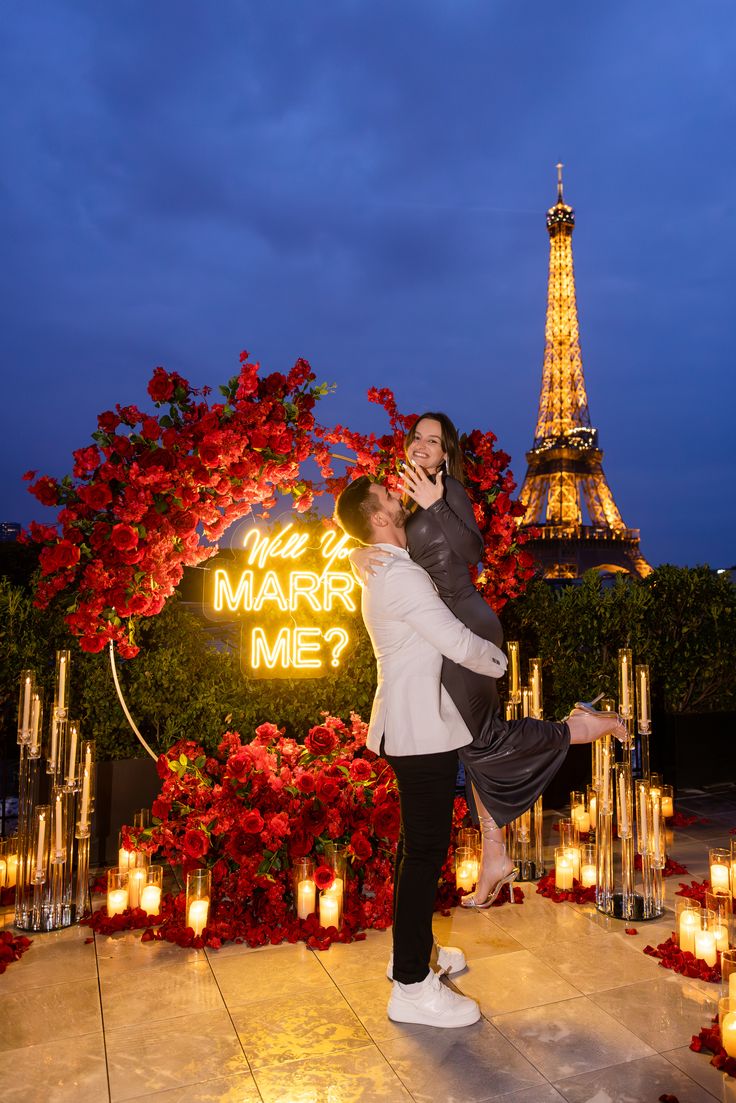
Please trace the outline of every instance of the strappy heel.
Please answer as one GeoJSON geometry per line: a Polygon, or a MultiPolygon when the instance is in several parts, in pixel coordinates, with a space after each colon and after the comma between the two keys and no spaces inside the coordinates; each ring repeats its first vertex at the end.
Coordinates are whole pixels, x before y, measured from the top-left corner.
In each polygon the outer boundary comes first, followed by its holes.
{"type": "Polygon", "coordinates": [[[507,885],[511,888],[519,873],[519,867],[514,867],[510,872],[498,880],[484,902],[477,902],[474,895],[463,897],[460,902],[463,907],[482,910],[491,907],[499,895],[503,887],[507,885]]]}

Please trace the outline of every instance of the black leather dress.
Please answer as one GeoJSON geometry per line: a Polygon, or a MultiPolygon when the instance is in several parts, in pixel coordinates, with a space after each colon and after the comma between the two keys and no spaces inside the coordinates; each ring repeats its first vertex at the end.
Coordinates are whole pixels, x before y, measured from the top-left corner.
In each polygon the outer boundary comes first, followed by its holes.
{"type": "MultiPolygon", "coordinates": [[[[500,827],[507,824],[529,809],[563,763],[570,742],[567,723],[524,719],[508,722],[501,716],[496,679],[479,674],[444,658],[441,679],[472,735],[473,743],[459,750],[459,756],[486,810],[500,827]]],[[[442,599],[458,619],[479,636],[501,647],[504,636],[499,618],[482,597],[471,580],[468,564],[480,561],[484,545],[468,496],[460,483],[446,475],[444,498],[427,509],[418,508],[406,523],[409,555],[429,573],[442,599]]]]}

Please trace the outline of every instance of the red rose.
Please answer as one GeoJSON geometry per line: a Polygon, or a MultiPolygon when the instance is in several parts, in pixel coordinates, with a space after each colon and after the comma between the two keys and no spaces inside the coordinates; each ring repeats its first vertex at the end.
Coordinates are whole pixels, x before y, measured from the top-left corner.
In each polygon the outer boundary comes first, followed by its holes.
{"type": "Polygon", "coordinates": [[[278,726],[272,723],[267,722],[258,726],[255,730],[255,736],[257,741],[264,745],[268,745],[284,733],[285,729],[279,729],[278,726]]]}
{"type": "Polygon", "coordinates": [[[131,525],[125,524],[117,524],[112,527],[110,538],[113,547],[120,551],[127,551],[136,548],[138,544],[138,532],[131,525]]]}
{"type": "Polygon", "coordinates": [[[73,452],[75,462],[74,469],[74,473],[76,477],[81,478],[87,473],[95,470],[99,464],[100,460],[100,455],[96,446],[90,446],[86,448],[77,450],[73,452]]]}
{"type": "Polygon", "coordinates": [[[339,796],[340,788],[337,782],[334,778],[325,775],[321,775],[317,778],[316,785],[316,794],[323,802],[328,804],[334,801],[339,796]]]}
{"type": "Polygon", "coordinates": [[[354,854],[360,861],[365,861],[372,856],[373,850],[367,837],[360,832],[355,832],[351,837],[350,844],[354,854]]]}
{"type": "Polygon", "coordinates": [[[241,820],[242,829],[246,832],[252,834],[257,834],[262,830],[264,823],[262,816],[256,809],[251,809],[245,813],[241,820]]]}
{"type": "Polygon", "coordinates": [[[77,565],[80,560],[80,549],[69,540],[60,540],[58,543],[42,549],[40,556],[41,571],[43,575],[51,574],[58,570],[67,569],[77,565]]]}
{"type": "Polygon", "coordinates": [[[326,814],[323,808],[315,801],[310,801],[305,804],[302,813],[302,818],[305,829],[313,835],[319,835],[322,831],[326,822],[326,814]]]}
{"type": "Polygon", "coordinates": [[[315,885],[320,891],[324,891],[330,888],[334,882],[335,876],[334,872],[329,866],[321,865],[316,868],[313,877],[315,885]]]}
{"type": "Polygon", "coordinates": [[[326,756],[332,753],[335,749],[337,745],[337,738],[333,730],[323,725],[319,725],[311,729],[305,739],[304,744],[307,750],[312,754],[316,756],[326,756]]]}
{"type": "Polygon", "coordinates": [[[292,830],[288,840],[288,852],[291,859],[307,856],[311,851],[313,843],[313,839],[312,835],[302,830],[292,830]]]}
{"type": "Polygon", "coordinates": [[[174,394],[175,386],[174,380],[170,376],[163,367],[156,367],[147,389],[150,396],[155,403],[159,404],[170,400],[174,394]]]}
{"type": "Polygon", "coordinates": [[[374,809],[371,819],[373,830],[376,835],[393,840],[398,838],[400,826],[400,814],[398,805],[386,803],[374,809]]]}
{"type": "Polygon", "coordinates": [[[109,434],[114,433],[120,423],[119,417],[113,411],[105,411],[99,415],[97,420],[99,429],[105,433],[109,434]]]}
{"type": "Polygon", "coordinates": [[[372,769],[369,763],[364,759],[358,758],[353,761],[349,768],[349,773],[352,780],[357,781],[364,781],[369,779],[372,775],[372,769]]]}
{"type": "Polygon", "coordinates": [[[79,498],[92,509],[97,510],[101,510],[112,501],[112,493],[109,486],[105,483],[94,483],[79,488],[78,493],[79,498]]]}
{"type": "Polygon", "coordinates": [[[153,816],[163,821],[167,819],[171,810],[172,805],[171,801],[161,797],[158,797],[153,801],[151,810],[153,816]]]}
{"type": "Polygon", "coordinates": [[[29,486],[29,490],[43,505],[50,506],[59,504],[59,484],[53,479],[47,476],[43,476],[29,486]]]}
{"type": "Polygon", "coordinates": [[[203,831],[199,830],[188,829],[185,833],[182,842],[182,849],[186,856],[195,859],[200,859],[206,854],[209,848],[209,841],[207,836],[203,831]]]}
{"type": "Polygon", "coordinates": [[[296,779],[296,786],[301,793],[305,795],[310,795],[315,792],[316,784],[314,776],[308,773],[303,773],[296,779]]]}

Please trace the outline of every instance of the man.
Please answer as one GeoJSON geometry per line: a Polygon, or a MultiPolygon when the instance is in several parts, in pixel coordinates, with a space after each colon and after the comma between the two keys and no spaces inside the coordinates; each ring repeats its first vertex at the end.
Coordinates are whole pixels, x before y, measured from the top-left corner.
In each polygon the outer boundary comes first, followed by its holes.
{"type": "MultiPolygon", "coordinates": [[[[468,1026],[481,1016],[476,1002],[445,987],[430,966],[433,944],[432,919],[438,879],[449,847],[457,767],[457,749],[472,741],[458,710],[439,682],[443,656],[482,674],[498,678],[506,671],[506,657],[495,645],[474,635],[444,606],[428,574],[408,557],[405,526],[408,514],[398,496],[363,476],[344,489],[336,504],[336,517],[344,531],[362,543],[376,546],[391,554],[386,566],[363,584],[362,611],[378,666],[378,684],[370,721],[367,744],[370,749],[385,756],[397,776],[402,822],[395,875],[392,975],[393,985],[387,1013],[392,1020],[444,1027],[468,1026]]],[[[464,954],[448,949],[439,951],[439,965],[452,972],[465,966],[464,954]]]]}

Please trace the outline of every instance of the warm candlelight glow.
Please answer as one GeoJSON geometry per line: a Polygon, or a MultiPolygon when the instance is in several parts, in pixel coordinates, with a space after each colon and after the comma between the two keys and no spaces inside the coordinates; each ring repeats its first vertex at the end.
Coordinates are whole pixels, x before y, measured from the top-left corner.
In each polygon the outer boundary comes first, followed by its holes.
{"type": "Polygon", "coordinates": [[[141,891],[145,885],[147,876],[147,870],[143,867],[134,867],[128,871],[128,887],[129,907],[136,908],[140,906],[141,891]]]}
{"type": "Polygon", "coordinates": [[[714,863],[710,865],[710,876],[712,891],[715,893],[730,893],[729,874],[729,866],[719,863],[714,863]]]}
{"type": "Polygon", "coordinates": [[[316,909],[316,887],[311,878],[299,881],[297,888],[297,914],[299,919],[306,919],[310,915],[314,913],[316,909]]]}
{"type": "Polygon", "coordinates": [[[0,888],[5,888],[5,883],[7,871],[7,863],[5,858],[0,857],[0,888]]]}
{"type": "Polygon", "coordinates": [[[459,863],[456,872],[456,887],[470,893],[477,882],[479,867],[477,860],[470,860],[459,863]]]}
{"type": "Polygon", "coordinates": [[[680,951],[694,953],[695,951],[695,937],[696,933],[699,929],[700,923],[699,914],[693,909],[682,911],[680,916],[678,938],[680,951]]]}
{"type": "Polygon", "coordinates": [[[674,817],[674,808],[673,797],[667,794],[663,794],[661,802],[663,818],[668,819],[674,817]]]}
{"type": "Polygon", "coordinates": [[[714,966],[716,963],[716,943],[714,931],[706,930],[696,930],[694,940],[694,951],[696,958],[702,959],[707,966],[714,966]]]}
{"type": "Polygon", "coordinates": [[[582,887],[586,888],[595,886],[596,882],[596,868],[594,864],[584,864],[581,868],[581,883],[582,887]]]}
{"type": "Polygon", "coordinates": [[[586,809],[585,804],[580,803],[571,807],[571,817],[575,823],[579,831],[586,833],[590,831],[591,823],[591,817],[586,809]]]}
{"type": "Polygon", "coordinates": [[[729,1057],[736,1058],[736,1012],[729,1012],[723,1017],[721,1025],[721,1037],[722,1045],[729,1057]]]}
{"type": "Polygon", "coordinates": [[[722,952],[729,948],[728,926],[720,923],[715,928],[716,951],[722,952]]]}
{"type": "Polygon", "coordinates": [[[46,821],[46,813],[42,812],[39,816],[38,827],[38,835],[36,859],[36,878],[39,879],[43,877],[45,872],[44,849],[45,845],[46,821]]]}
{"type": "Polygon", "coordinates": [[[122,914],[128,906],[128,891],[124,888],[118,889],[109,889],[107,895],[107,913],[110,917],[115,915],[122,914]]]}
{"type": "Polygon", "coordinates": [[[596,821],[597,809],[597,796],[594,794],[590,796],[589,803],[589,817],[591,825],[595,825],[596,821]]]}
{"type": "Polygon", "coordinates": [[[142,890],[140,897],[140,907],[149,915],[155,915],[160,913],[161,891],[160,886],[155,884],[147,884],[142,890]]]}
{"type": "Polygon", "coordinates": [[[339,918],[339,902],[337,897],[328,892],[324,892],[320,894],[319,911],[319,919],[321,927],[338,926],[339,918]]]}
{"type": "Polygon", "coordinates": [[[6,888],[10,888],[15,887],[17,879],[18,858],[18,854],[8,854],[6,861],[7,865],[6,874],[6,888]]]}
{"type": "Polygon", "coordinates": [[[557,857],[555,865],[555,886],[558,891],[564,891],[571,890],[573,886],[573,864],[570,858],[566,855],[557,857]]]}
{"type": "Polygon", "coordinates": [[[188,926],[193,929],[195,937],[201,935],[207,923],[209,908],[209,898],[204,899],[196,899],[192,901],[189,907],[188,918],[188,926]]]}

